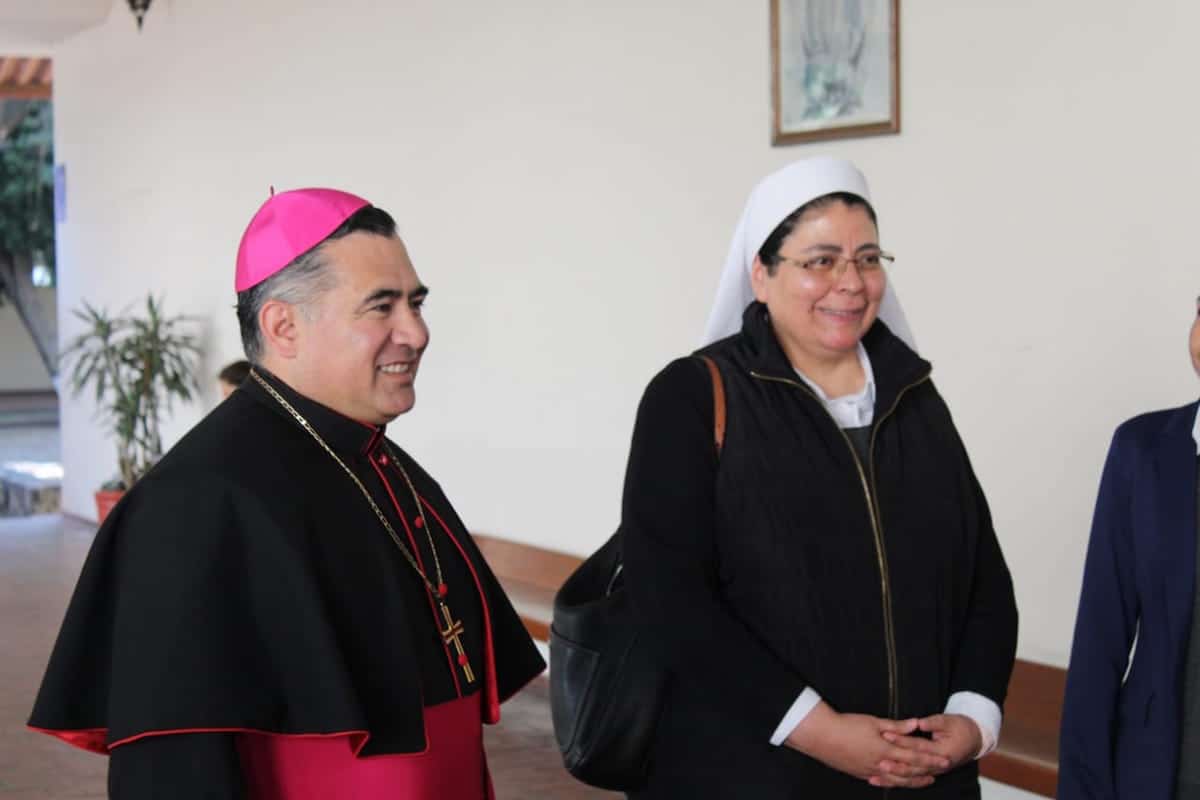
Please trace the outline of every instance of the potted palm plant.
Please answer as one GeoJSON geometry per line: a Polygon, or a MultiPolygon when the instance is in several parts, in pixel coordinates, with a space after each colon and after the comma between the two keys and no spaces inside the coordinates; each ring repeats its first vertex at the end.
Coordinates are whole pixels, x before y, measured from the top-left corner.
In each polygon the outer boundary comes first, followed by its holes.
{"type": "Polygon", "coordinates": [[[89,389],[94,391],[98,414],[114,435],[117,448],[117,476],[100,487],[96,494],[97,512],[101,523],[118,500],[162,456],[161,419],[176,400],[189,401],[198,389],[195,368],[201,352],[195,335],[188,330],[193,321],[185,316],[164,317],[161,301],[149,295],[142,314],[111,315],[84,302],[73,314],[87,325],[86,330],[70,341],[61,356],[71,367],[69,385],[75,397],[89,389]]]}

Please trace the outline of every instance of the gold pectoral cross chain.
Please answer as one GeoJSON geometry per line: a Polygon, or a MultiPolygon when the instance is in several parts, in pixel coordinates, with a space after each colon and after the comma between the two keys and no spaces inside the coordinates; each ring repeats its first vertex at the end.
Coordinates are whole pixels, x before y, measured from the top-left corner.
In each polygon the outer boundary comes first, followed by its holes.
{"type": "MultiPolygon", "coordinates": [[[[438,603],[447,628],[439,632],[446,646],[453,645],[458,661],[468,682],[475,683],[475,676],[462,643],[463,622],[454,620],[444,600],[448,590],[442,571],[440,562],[429,524],[425,517],[422,501],[411,479],[394,452],[387,448],[387,452],[397,471],[401,474],[412,497],[418,518],[417,524],[425,533],[434,562],[436,583],[429,578],[421,564],[399,536],[359,478],[333,450],[305,418],[273,387],[256,372],[252,370],[249,376],[255,381],[291,415],[297,422],[338,465],[354,483],[395,545],[438,603]]],[[[381,459],[381,463],[387,463],[387,459],[381,459]]]]}
{"type": "Polygon", "coordinates": [[[461,621],[455,621],[447,605],[439,600],[439,605],[446,624],[446,629],[439,631],[446,645],[453,645],[456,652],[458,661],[468,682],[475,682],[475,677],[462,643],[463,625],[461,621]]]}

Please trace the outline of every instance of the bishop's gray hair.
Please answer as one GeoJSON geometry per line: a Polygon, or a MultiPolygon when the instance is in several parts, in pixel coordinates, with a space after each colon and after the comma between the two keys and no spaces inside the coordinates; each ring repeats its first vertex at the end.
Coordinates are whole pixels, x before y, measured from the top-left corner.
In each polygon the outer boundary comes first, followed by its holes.
{"type": "Polygon", "coordinates": [[[336,276],[329,268],[324,253],[324,244],[356,232],[362,232],[389,237],[397,236],[395,221],[386,211],[372,206],[366,206],[353,214],[326,238],[267,279],[237,295],[237,315],[246,358],[253,364],[260,364],[263,354],[263,343],[258,319],[262,308],[268,301],[277,300],[297,307],[307,315],[318,298],[336,285],[336,276]]]}

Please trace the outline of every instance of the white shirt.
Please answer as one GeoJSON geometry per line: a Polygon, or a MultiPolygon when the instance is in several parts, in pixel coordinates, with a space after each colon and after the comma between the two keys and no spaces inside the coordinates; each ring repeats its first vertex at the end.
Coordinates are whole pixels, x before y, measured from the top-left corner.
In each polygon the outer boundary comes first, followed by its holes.
{"type": "Polygon", "coordinates": [[[836,422],[840,428],[856,428],[868,426],[872,423],[876,393],[876,386],[872,367],[864,347],[860,342],[857,349],[857,353],[865,378],[863,388],[856,393],[833,398],[829,398],[821,387],[799,370],[795,370],[797,375],[816,395],[836,422]]]}
{"type": "MultiPolygon", "coordinates": [[[[863,388],[854,394],[831,398],[814,382],[797,369],[797,374],[814,393],[841,428],[857,428],[871,425],[873,421],[876,387],[873,371],[865,349],[860,342],[857,352],[865,378],[863,388]]],[[[1002,719],[1001,709],[993,700],[974,692],[960,691],[951,695],[944,709],[944,714],[961,714],[973,720],[981,732],[982,746],[975,758],[979,758],[993,750],[998,741],[1002,719]]],[[[816,690],[808,686],[788,710],[769,741],[773,745],[780,745],[822,699],[816,690]]],[[[1193,431],[1200,454],[1200,409],[1193,431]]]]}

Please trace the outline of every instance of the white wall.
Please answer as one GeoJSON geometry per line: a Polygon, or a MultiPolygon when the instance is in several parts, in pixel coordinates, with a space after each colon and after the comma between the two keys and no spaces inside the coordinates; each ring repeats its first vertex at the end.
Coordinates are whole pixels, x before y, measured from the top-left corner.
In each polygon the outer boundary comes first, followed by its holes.
{"type": "MultiPolygon", "coordinates": [[[[39,355],[32,339],[11,301],[6,298],[0,308],[0,392],[13,391],[48,390],[53,388],[52,381],[39,355]]],[[[53,327],[56,313],[54,289],[39,289],[36,294],[37,300],[53,327]]]]}
{"type": "Polygon", "coordinates": [[[0,51],[9,56],[47,54],[54,44],[73,34],[102,22],[115,2],[126,6],[126,0],[36,0],[0,0],[0,51]]]}
{"type": "Polygon", "coordinates": [[[981,779],[981,793],[984,800],[1038,800],[1042,796],[1017,788],[985,779],[981,779]]]}
{"type": "MultiPolygon", "coordinates": [[[[1112,427],[1137,411],[1191,401],[1197,392],[1184,349],[1199,277],[1191,231],[1200,166],[1194,153],[1197,4],[1183,0],[1113,0],[905,2],[902,19],[902,135],[800,147],[769,147],[767,2],[525,0],[516,3],[342,0],[335,9],[315,0],[173,0],[153,7],[140,36],[124,9],[56,50],[57,153],[68,170],[68,221],[60,227],[60,304],[64,337],[75,327],[65,313],[82,298],[119,307],[147,290],[165,293],[170,308],[203,316],[211,350],[205,374],[239,354],[230,277],[238,235],[269,186],[338,185],[359,192],[396,214],[423,279],[432,286],[433,345],[423,367],[418,408],[392,426],[392,433],[438,476],[472,528],[578,553],[595,547],[616,525],[627,440],[640,391],[659,366],[697,343],[731,229],[749,187],[764,173],[802,155],[833,151],[858,161],[872,181],[886,245],[900,256],[892,276],[988,492],[1023,610],[1020,650],[1023,657],[1065,665],[1092,501],[1112,427]]],[[[90,492],[111,470],[111,448],[82,402],[63,406],[66,508],[90,515],[90,492]]],[[[200,417],[199,407],[181,410],[168,431],[175,437],[200,417]]]]}

